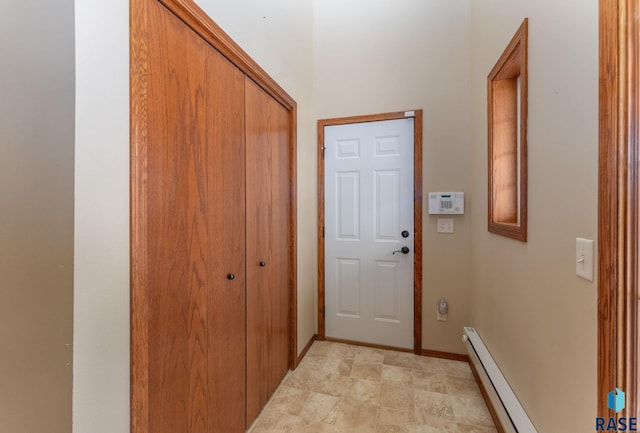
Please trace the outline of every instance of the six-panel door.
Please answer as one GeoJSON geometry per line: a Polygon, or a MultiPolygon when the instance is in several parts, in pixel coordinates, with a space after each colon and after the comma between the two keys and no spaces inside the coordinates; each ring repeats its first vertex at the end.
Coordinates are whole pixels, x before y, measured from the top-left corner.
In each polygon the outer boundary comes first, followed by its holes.
{"type": "Polygon", "coordinates": [[[401,119],[328,126],[324,129],[325,203],[325,335],[329,337],[394,347],[413,348],[414,244],[414,189],[413,157],[414,149],[414,118],[401,119]]]}

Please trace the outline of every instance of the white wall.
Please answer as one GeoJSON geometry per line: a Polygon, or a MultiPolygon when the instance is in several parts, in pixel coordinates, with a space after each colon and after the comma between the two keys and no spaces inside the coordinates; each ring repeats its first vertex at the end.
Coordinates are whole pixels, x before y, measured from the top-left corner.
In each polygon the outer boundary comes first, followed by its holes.
{"type": "Polygon", "coordinates": [[[82,433],[109,433],[129,431],[129,67],[128,47],[129,41],[128,1],[76,0],[76,126],[75,195],[75,262],[73,432],[82,433]]]}
{"type": "MultiPolygon", "coordinates": [[[[474,200],[469,194],[470,176],[469,124],[470,120],[470,2],[466,0],[384,0],[373,2],[365,0],[315,0],[314,5],[315,62],[314,75],[315,115],[317,119],[418,109],[424,109],[423,158],[423,191],[467,191],[467,200],[474,200]]],[[[455,231],[453,235],[436,233],[437,218],[428,214],[426,198],[423,209],[423,349],[464,353],[461,338],[462,327],[468,324],[470,304],[470,221],[474,216],[471,212],[455,217],[455,231]],[[450,306],[448,322],[436,322],[437,301],[441,298],[448,299],[450,306]]]]}
{"type": "Polygon", "coordinates": [[[472,107],[473,197],[471,209],[472,218],[473,280],[472,324],[477,328],[539,432],[593,431],[596,408],[596,331],[597,319],[596,283],[579,279],[575,274],[575,237],[597,239],[598,33],[597,0],[473,0],[472,11],[472,107]],[[529,117],[528,121],[529,171],[529,231],[527,244],[487,233],[486,77],[525,16],[529,18],[529,117]]]}

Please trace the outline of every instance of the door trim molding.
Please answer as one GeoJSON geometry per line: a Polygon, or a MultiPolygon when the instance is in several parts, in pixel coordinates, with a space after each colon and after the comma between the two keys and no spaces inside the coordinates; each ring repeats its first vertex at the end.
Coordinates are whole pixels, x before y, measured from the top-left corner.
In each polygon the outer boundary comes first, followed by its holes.
{"type": "Polygon", "coordinates": [[[597,372],[598,396],[597,414],[602,417],[636,417],[639,409],[637,392],[638,368],[638,210],[639,200],[637,164],[640,147],[638,118],[640,107],[638,83],[640,66],[640,41],[638,35],[640,4],[635,0],[600,0],[599,5],[599,152],[598,225],[598,368],[597,372]],[[607,394],[616,387],[621,388],[626,394],[626,409],[617,415],[608,408],[607,394]]]}
{"type": "Polygon", "coordinates": [[[324,190],[324,161],[323,157],[324,135],[324,127],[329,126],[389,120],[403,119],[409,117],[414,117],[414,225],[415,231],[414,244],[415,248],[414,261],[414,345],[413,352],[417,354],[422,353],[422,114],[422,109],[369,115],[317,120],[318,146],[318,265],[318,340],[325,340],[325,320],[324,316],[325,304],[325,258],[324,237],[325,213],[324,190]],[[407,116],[407,112],[413,112],[412,116],[407,116]]]}

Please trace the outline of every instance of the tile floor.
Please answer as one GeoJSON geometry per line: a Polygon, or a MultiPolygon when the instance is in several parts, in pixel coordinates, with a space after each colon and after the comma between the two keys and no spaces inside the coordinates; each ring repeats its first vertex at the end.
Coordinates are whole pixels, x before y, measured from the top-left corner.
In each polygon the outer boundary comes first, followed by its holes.
{"type": "Polygon", "coordinates": [[[496,433],[495,427],[470,369],[467,363],[419,356],[413,354],[362,347],[324,341],[316,341],[296,370],[288,374],[249,431],[251,433],[425,433],[448,432],[471,433],[496,433]]]}

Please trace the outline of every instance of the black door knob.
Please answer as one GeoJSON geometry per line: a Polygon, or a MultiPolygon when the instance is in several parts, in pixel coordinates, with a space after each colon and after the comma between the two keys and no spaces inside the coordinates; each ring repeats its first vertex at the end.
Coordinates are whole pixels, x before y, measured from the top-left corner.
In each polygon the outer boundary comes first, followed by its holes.
{"type": "Polygon", "coordinates": [[[233,280],[235,279],[235,275],[233,273],[229,273],[227,276],[228,281],[229,280],[233,280]]]}
{"type": "Polygon", "coordinates": [[[393,254],[397,253],[408,254],[410,251],[409,247],[405,246],[404,245],[401,249],[401,250],[394,251],[393,254]]]}
{"type": "Polygon", "coordinates": [[[266,266],[266,262],[262,261],[260,261],[259,264],[260,267],[264,267],[266,266]]]}
{"type": "Polygon", "coordinates": [[[404,230],[401,232],[401,236],[404,238],[405,238],[409,237],[410,233],[408,232],[410,231],[404,230]]]}

